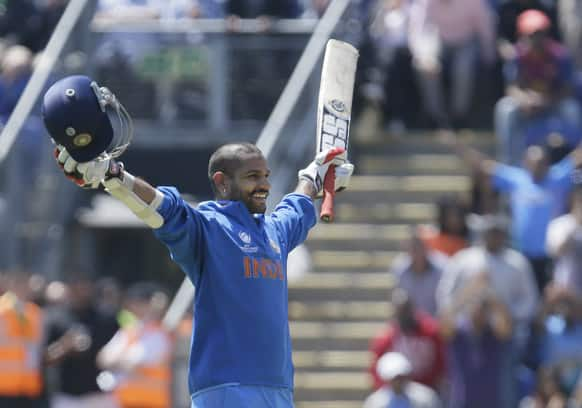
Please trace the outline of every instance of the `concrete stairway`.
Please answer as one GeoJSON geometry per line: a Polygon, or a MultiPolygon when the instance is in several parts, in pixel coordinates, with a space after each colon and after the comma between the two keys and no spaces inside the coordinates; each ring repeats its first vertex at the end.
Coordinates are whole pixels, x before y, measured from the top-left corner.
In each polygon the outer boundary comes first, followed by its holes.
{"type": "MultiPolygon", "coordinates": [[[[385,140],[356,147],[357,154],[352,156],[357,169],[349,190],[338,196],[336,203],[336,222],[332,224],[320,224],[311,232],[307,243],[313,258],[314,272],[298,282],[289,284],[289,306],[296,372],[295,379],[295,398],[297,408],[360,408],[365,397],[370,391],[369,377],[366,372],[370,359],[368,348],[369,341],[384,325],[390,313],[388,297],[395,280],[387,271],[392,259],[398,253],[411,225],[433,221],[435,199],[445,193],[465,194],[469,191],[470,181],[467,170],[459,160],[434,140],[434,134],[409,134],[398,140],[385,140]]],[[[474,134],[467,137],[473,145],[486,151],[492,151],[492,138],[485,134],[474,134]]]]}

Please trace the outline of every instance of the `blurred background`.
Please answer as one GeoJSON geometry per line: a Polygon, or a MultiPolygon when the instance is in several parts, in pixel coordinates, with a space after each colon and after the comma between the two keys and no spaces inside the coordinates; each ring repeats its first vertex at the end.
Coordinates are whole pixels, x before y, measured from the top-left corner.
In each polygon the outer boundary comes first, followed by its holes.
{"type": "Polygon", "coordinates": [[[192,308],[169,330],[159,325],[184,277],[148,229],[127,210],[106,194],[80,190],[59,174],[39,111],[43,91],[64,75],[85,74],[113,90],[135,120],[135,138],[122,160],[132,173],[156,185],[175,185],[193,204],[212,198],[206,174],[209,155],[222,143],[265,140],[273,176],[270,207],[295,186],[297,171],[313,159],[317,96],[323,48],[330,37],[348,41],[360,50],[349,153],[356,170],[350,188],[336,200],[336,223],[317,225],[306,243],[293,252],[288,265],[290,323],[294,353],[297,408],[416,407],[582,407],[582,179],[575,169],[580,161],[582,82],[582,0],[0,0],[0,271],[0,407],[189,407],[186,379],[192,308]]]}

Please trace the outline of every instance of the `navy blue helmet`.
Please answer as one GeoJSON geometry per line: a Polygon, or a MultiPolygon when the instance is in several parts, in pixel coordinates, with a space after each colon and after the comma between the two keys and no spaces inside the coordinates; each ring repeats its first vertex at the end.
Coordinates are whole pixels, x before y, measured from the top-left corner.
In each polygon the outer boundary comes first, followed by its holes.
{"type": "Polygon", "coordinates": [[[123,106],[109,89],[101,87],[87,76],[76,75],[66,77],[54,83],[44,95],[42,107],[42,114],[45,126],[55,144],[65,147],[73,159],[79,162],[87,162],[95,159],[102,160],[117,157],[122,154],[129,145],[133,136],[133,128],[131,118],[123,106]]]}

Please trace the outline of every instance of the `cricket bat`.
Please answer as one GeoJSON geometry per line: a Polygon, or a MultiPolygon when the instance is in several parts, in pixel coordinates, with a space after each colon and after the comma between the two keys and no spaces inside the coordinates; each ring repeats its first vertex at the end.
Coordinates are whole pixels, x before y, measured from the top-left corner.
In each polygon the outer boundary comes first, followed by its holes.
{"type": "MultiPolygon", "coordinates": [[[[316,139],[316,154],[331,147],[343,147],[347,152],[348,146],[353,94],[357,61],[359,54],[356,48],[346,42],[330,39],[327,43],[323,63],[318,101],[316,139]]],[[[332,222],[334,217],[335,173],[335,166],[331,165],[324,178],[323,195],[320,217],[324,222],[332,222]]]]}

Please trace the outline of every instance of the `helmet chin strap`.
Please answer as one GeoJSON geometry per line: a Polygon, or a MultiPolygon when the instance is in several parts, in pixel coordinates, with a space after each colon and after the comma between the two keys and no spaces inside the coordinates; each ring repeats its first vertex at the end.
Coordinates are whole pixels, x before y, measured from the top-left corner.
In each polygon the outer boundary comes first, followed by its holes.
{"type": "Polygon", "coordinates": [[[102,111],[108,114],[112,121],[114,116],[118,126],[114,127],[114,141],[111,147],[97,158],[97,160],[106,160],[121,156],[128,147],[133,137],[134,129],[131,117],[125,108],[112,92],[106,87],[100,87],[94,80],[91,85],[102,111]]]}

